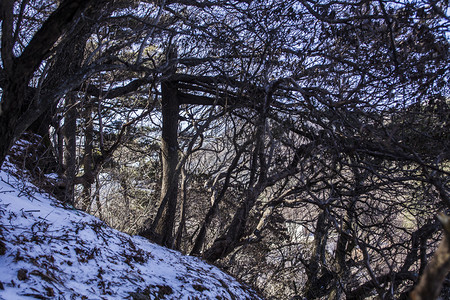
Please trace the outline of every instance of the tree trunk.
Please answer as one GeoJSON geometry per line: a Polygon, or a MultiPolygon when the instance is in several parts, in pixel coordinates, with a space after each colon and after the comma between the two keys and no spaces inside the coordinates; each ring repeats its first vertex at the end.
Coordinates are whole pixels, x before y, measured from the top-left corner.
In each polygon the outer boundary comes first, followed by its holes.
{"type": "Polygon", "coordinates": [[[163,118],[162,141],[161,147],[163,172],[161,194],[161,204],[165,206],[163,215],[159,220],[155,220],[155,232],[162,237],[161,244],[172,248],[172,233],[174,226],[175,215],[176,211],[179,175],[176,169],[178,162],[178,142],[177,138],[178,132],[178,124],[179,106],[176,94],[177,90],[175,85],[170,83],[164,83],[162,87],[163,101],[162,110],[163,118]]]}
{"type": "Polygon", "coordinates": [[[213,262],[224,257],[230,253],[241,244],[241,239],[245,234],[246,227],[249,215],[251,210],[255,204],[258,197],[267,185],[267,171],[266,156],[264,151],[266,131],[266,108],[263,108],[258,124],[258,127],[255,134],[256,144],[252,154],[250,165],[250,170],[248,188],[245,198],[243,202],[236,212],[224,235],[223,235],[214,242],[210,249],[205,252],[203,256],[207,260],[213,262]]]}
{"type": "Polygon", "coordinates": [[[66,188],[64,201],[68,204],[74,205],[74,182],[76,174],[76,123],[77,117],[76,98],[74,93],[69,93],[66,97],[66,113],[64,123],[64,133],[65,149],[64,153],[65,165],[65,188],[66,188]]]}
{"type": "Polygon", "coordinates": [[[92,116],[92,107],[88,102],[85,106],[83,114],[84,114],[85,126],[85,139],[83,165],[84,172],[83,177],[82,207],[83,211],[89,211],[91,204],[91,191],[92,185],[95,179],[95,176],[93,172],[93,142],[94,130],[92,116]]]}
{"type": "MultiPolygon", "coordinates": [[[[3,0],[0,5],[0,11],[2,23],[1,50],[6,84],[0,102],[0,167],[2,164],[8,151],[13,144],[16,138],[34,122],[40,113],[48,109],[48,107],[36,107],[30,106],[34,114],[30,114],[29,118],[21,118],[30,107],[25,102],[29,82],[35,71],[48,56],[50,50],[61,37],[66,30],[75,24],[83,11],[94,1],[90,0],[68,0],[62,1],[58,7],[42,25],[40,29],[33,36],[19,57],[14,57],[13,50],[16,42],[13,38],[14,19],[12,18],[13,14],[13,5],[14,1],[5,1],[3,0]]],[[[48,99],[44,99],[46,103],[52,103],[48,99]]]]}
{"type": "MultiPolygon", "coordinates": [[[[216,192],[213,192],[212,199],[212,205],[208,211],[203,222],[192,249],[190,255],[199,255],[204,245],[206,237],[206,232],[219,208],[219,205],[224,197],[229,185],[233,170],[234,170],[237,166],[243,153],[247,146],[251,144],[252,140],[248,140],[241,148],[237,150],[236,154],[230,166],[227,171],[223,185],[220,192],[216,196],[216,192]]],[[[216,184],[215,182],[212,189],[216,189],[216,184]]],[[[217,177],[216,180],[220,180],[217,177]]]]}
{"type": "Polygon", "coordinates": [[[187,232],[186,231],[186,221],[187,199],[187,191],[188,177],[184,168],[182,168],[181,173],[181,192],[182,198],[181,207],[180,220],[179,224],[175,238],[175,249],[177,250],[181,250],[183,233],[187,232]]]}
{"type": "Polygon", "coordinates": [[[438,248],[434,254],[431,260],[427,265],[424,272],[421,277],[418,285],[415,287],[410,296],[414,300],[423,300],[428,299],[432,300],[438,298],[442,287],[442,284],[450,270],[450,217],[442,214],[438,217],[443,226],[444,236],[438,248]]]}
{"type": "Polygon", "coordinates": [[[335,279],[334,286],[328,298],[329,300],[334,299],[341,299],[345,288],[347,279],[349,275],[349,267],[346,263],[346,256],[350,254],[354,246],[349,238],[347,231],[350,230],[349,225],[351,221],[351,218],[347,212],[340,234],[339,234],[336,245],[335,260],[335,270],[337,274],[335,274],[336,278],[335,279]]]}
{"type": "Polygon", "coordinates": [[[303,294],[307,299],[316,299],[324,296],[327,294],[326,287],[332,278],[324,267],[325,261],[326,245],[328,238],[329,225],[326,219],[326,212],[322,211],[317,218],[314,239],[314,247],[311,255],[310,262],[306,269],[307,280],[304,287],[303,294]]]}
{"type": "MultiPolygon", "coordinates": [[[[152,223],[149,218],[145,221],[142,229],[138,234],[152,240],[156,243],[169,248],[173,248],[174,244],[174,238],[173,234],[175,225],[175,217],[177,206],[177,198],[180,170],[177,168],[179,160],[178,153],[178,131],[179,109],[180,102],[178,98],[178,85],[176,81],[167,80],[161,83],[161,87],[162,97],[161,101],[162,125],[161,150],[162,169],[161,184],[161,191],[158,211],[152,223]]],[[[168,50],[167,57],[168,62],[172,59],[177,57],[176,48],[171,46],[168,50]]],[[[176,65],[171,65],[164,74],[169,77],[176,73],[176,65]]]]}
{"type": "Polygon", "coordinates": [[[154,241],[161,245],[171,248],[173,245],[173,233],[177,201],[179,174],[176,169],[178,162],[178,127],[179,105],[177,97],[177,91],[176,84],[169,82],[164,82],[162,85],[162,115],[163,119],[161,148],[162,160],[162,179],[160,203],[157,215],[154,220],[152,227],[153,237],[154,241]]]}
{"type": "Polygon", "coordinates": [[[16,127],[21,114],[21,108],[24,96],[25,96],[22,91],[26,88],[26,84],[23,82],[20,84],[15,84],[7,87],[3,92],[2,98],[0,102],[0,141],[1,139],[0,148],[0,166],[1,166],[6,156],[8,151],[14,143],[16,138],[18,137],[15,132],[16,127]],[[7,101],[7,99],[11,101],[7,101]]]}

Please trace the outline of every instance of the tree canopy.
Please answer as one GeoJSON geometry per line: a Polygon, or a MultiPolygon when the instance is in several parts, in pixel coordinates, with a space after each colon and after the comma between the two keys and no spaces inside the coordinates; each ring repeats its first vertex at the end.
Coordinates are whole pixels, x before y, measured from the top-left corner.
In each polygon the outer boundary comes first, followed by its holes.
{"type": "MultiPolygon", "coordinates": [[[[95,214],[121,230],[138,233],[158,243],[215,262],[259,289],[268,297],[292,297],[349,299],[405,297],[421,275],[440,238],[440,226],[435,215],[450,210],[449,185],[450,132],[449,63],[449,30],[448,1],[329,1],[305,0],[267,1],[175,0],[171,1],[119,0],[112,1],[72,0],[2,0],[0,7],[1,41],[0,89],[0,164],[4,161],[12,144],[26,132],[38,135],[47,163],[27,162],[34,175],[58,171],[65,183],[52,192],[64,201],[95,214]]],[[[442,292],[450,293],[448,282],[442,292]]]]}

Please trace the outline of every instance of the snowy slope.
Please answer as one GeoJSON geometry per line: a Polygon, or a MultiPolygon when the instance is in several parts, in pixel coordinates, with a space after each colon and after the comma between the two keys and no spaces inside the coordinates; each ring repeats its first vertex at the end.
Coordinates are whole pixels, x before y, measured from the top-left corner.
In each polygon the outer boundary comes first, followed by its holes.
{"type": "Polygon", "coordinates": [[[207,264],[194,257],[189,257],[153,244],[138,236],[130,236],[107,227],[98,219],[80,211],[67,209],[37,191],[35,187],[28,183],[24,183],[2,170],[0,179],[0,299],[159,299],[260,299],[255,293],[215,267],[207,264]]]}

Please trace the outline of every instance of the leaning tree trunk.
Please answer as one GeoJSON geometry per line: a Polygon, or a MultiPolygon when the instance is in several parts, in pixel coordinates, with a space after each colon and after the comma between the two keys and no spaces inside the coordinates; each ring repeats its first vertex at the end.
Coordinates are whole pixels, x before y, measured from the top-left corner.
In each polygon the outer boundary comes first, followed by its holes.
{"type": "Polygon", "coordinates": [[[16,127],[21,114],[21,108],[23,101],[25,97],[25,93],[21,92],[26,88],[26,80],[16,85],[8,86],[3,92],[2,98],[0,102],[0,140],[1,138],[0,147],[0,166],[1,166],[6,157],[7,153],[13,144],[15,140],[19,135],[15,130],[16,127]]]}
{"type": "Polygon", "coordinates": [[[213,205],[209,209],[207,213],[201,226],[193,247],[190,253],[190,255],[198,256],[200,253],[205,243],[206,237],[206,233],[208,228],[212,222],[213,218],[216,214],[219,209],[219,205],[224,198],[225,194],[228,189],[231,178],[233,172],[237,166],[243,153],[247,146],[251,144],[252,140],[248,140],[243,146],[238,149],[232,162],[226,173],[224,182],[220,192],[216,195],[214,191],[212,198],[213,205]]]}
{"type": "Polygon", "coordinates": [[[450,217],[443,214],[438,216],[443,226],[444,236],[438,248],[434,254],[431,260],[427,265],[423,274],[422,275],[418,284],[411,293],[410,297],[414,300],[432,300],[438,298],[444,281],[447,275],[450,271],[450,217]]]}
{"type": "Polygon", "coordinates": [[[209,261],[213,262],[226,256],[241,244],[241,240],[244,236],[250,212],[256,202],[258,197],[267,185],[267,168],[266,159],[264,151],[264,143],[266,131],[266,118],[263,110],[256,133],[256,143],[255,148],[252,154],[248,189],[243,202],[239,207],[226,231],[222,236],[215,240],[212,246],[204,253],[203,258],[209,261]]]}
{"type": "MultiPolygon", "coordinates": [[[[0,7],[0,18],[2,21],[2,34],[1,38],[2,50],[3,72],[5,84],[0,102],[0,166],[2,165],[8,151],[13,144],[16,138],[34,122],[40,114],[48,108],[43,105],[38,106],[34,105],[28,106],[25,100],[27,96],[28,84],[37,69],[48,56],[52,49],[58,41],[67,42],[67,38],[62,37],[68,28],[73,28],[81,15],[95,1],[89,0],[63,0],[58,7],[42,25],[38,31],[34,34],[20,56],[16,57],[13,53],[17,42],[13,39],[14,21],[13,15],[14,7],[14,1],[8,0],[2,0],[0,7]],[[27,111],[26,118],[23,117],[27,111]]],[[[52,102],[47,99],[44,99],[47,104],[52,102]]],[[[94,11],[94,15],[98,14],[94,11]]]]}

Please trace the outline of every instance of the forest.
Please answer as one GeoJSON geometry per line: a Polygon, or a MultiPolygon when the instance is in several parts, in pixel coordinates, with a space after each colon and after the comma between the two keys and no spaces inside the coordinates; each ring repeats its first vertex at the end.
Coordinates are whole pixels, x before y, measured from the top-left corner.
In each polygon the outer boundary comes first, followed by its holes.
{"type": "MultiPolygon", "coordinates": [[[[450,256],[450,193],[450,9],[448,0],[200,0],[0,0],[1,49],[0,74],[0,167],[7,157],[33,177],[33,183],[71,207],[90,213],[121,232],[142,236],[158,244],[212,263],[260,292],[267,299],[408,299],[421,277],[431,276],[427,266],[435,252],[450,256]],[[17,141],[28,141],[27,155],[19,155],[13,148],[17,141]]],[[[450,258],[446,266],[432,297],[450,298],[450,258]]]]}

